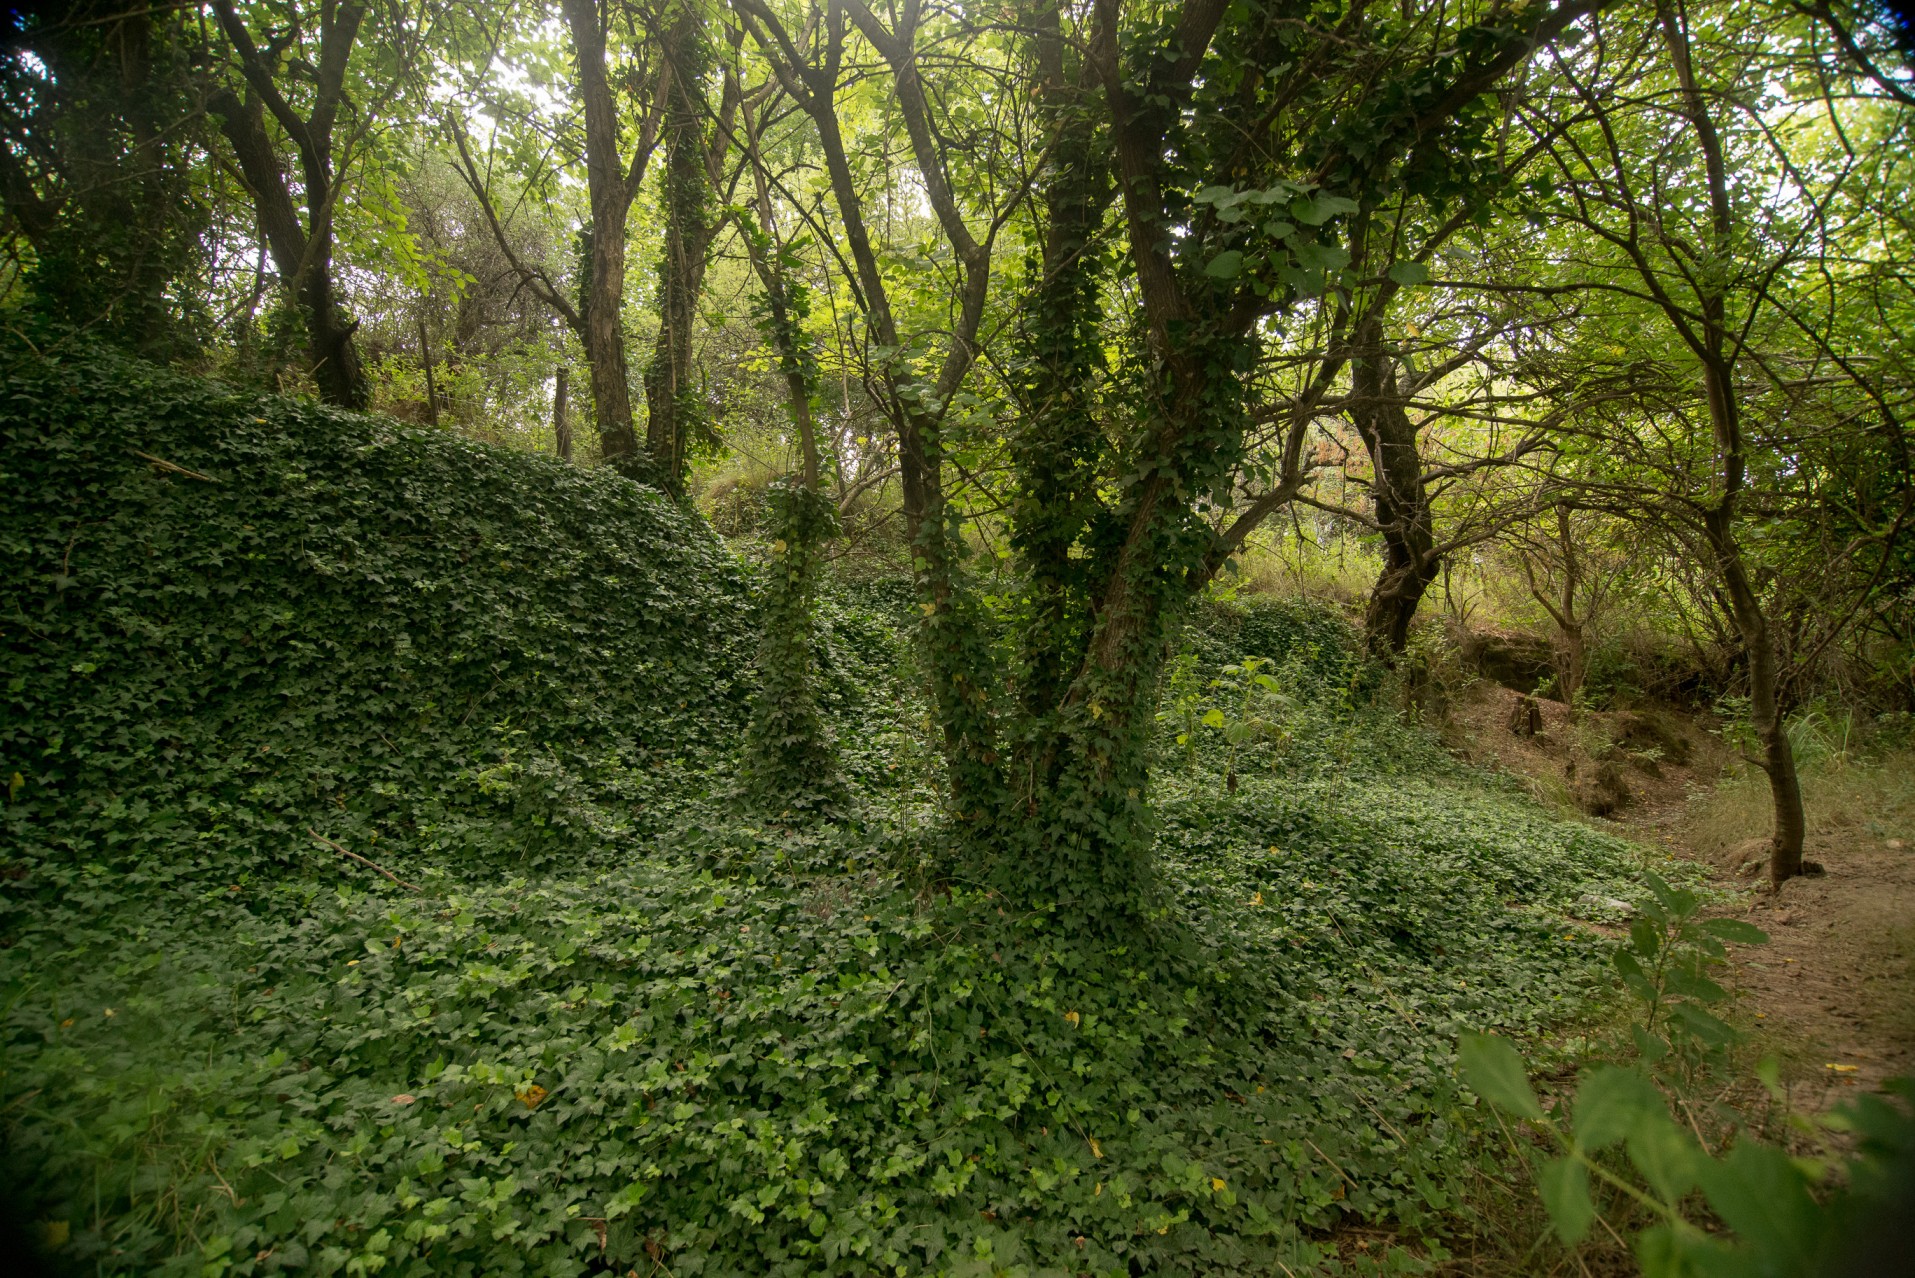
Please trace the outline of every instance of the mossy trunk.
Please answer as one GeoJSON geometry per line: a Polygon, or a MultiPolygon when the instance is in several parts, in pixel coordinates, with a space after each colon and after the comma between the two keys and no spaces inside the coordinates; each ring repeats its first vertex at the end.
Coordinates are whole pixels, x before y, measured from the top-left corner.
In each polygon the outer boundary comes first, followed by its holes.
{"type": "Polygon", "coordinates": [[[818,705],[815,684],[815,614],[820,548],[837,532],[836,508],[820,493],[801,482],[782,481],[771,488],[773,542],[756,670],[757,682],[747,734],[744,768],[748,792],[761,809],[774,816],[801,822],[841,815],[847,807],[847,795],[818,705]]]}

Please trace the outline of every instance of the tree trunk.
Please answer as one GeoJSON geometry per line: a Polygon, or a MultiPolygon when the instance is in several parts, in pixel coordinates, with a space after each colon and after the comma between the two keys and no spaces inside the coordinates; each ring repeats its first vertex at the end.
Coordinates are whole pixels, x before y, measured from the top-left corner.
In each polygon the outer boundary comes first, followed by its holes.
{"type": "Polygon", "coordinates": [[[705,126],[707,113],[704,80],[710,60],[700,16],[688,6],[682,8],[665,42],[665,64],[670,83],[664,127],[666,221],[660,268],[660,330],[644,380],[647,406],[646,446],[652,461],[669,492],[682,494],[690,440],[700,415],[692,363],[692,338],[698,298],[715,223],[708,212],[705,126]]]}
{"type": "Polygon", "coordinates": [[[354,341],[357,323],[347,318],[332,273],[332,219],[339,192],[332,159],[333,127],[343,96],[346,71],[366,5],[348,1],[323,15],[320,56],[310,114],[301,118],[274,82],[271,62],[260,53],[230,0],[215,0],[214,11],[241,67],[248,91],[244,104],[229,90],[219,90],[208,100],[209,109],[221,118],[221,130],[231,143],[254,202],[257,220],[283,284],[291,291],[307,322],[311,373],[325,402],[360,411],[370,406],[370,387],[354,341]],[[307,221],[302,225],[264,120],[267,108],[298,148],[307,221]]]}
{"type": "Polygon", "coordinates": [[[1773,888],[1803,872],[1806,817],[1797,769],[1778,695],[1777,663],[1771,632],[1749,577],[1727,512],[1712,515],[1708,522],[1710,542],[1722,573],[1733,619],[1744,649],[1749,682],[1751,725],[1762,747],[1761,764],[1769,781],[1773,810],[1773,832],[1770,861],[1770,878],[1773,888]]]}
{"type": "Polygon", "coordinates": [[[572,456],[572,432],[568,412],[569,370],[561,365],[556,371],[553,414],[555,449],[556,454],[561,460],[570,461],[572,456]]]}
{"type": "Polygon", "coordinates": [[[439,425],[438,400],[432,354],[425,322],[422,314],[415,319],[426,386],[427,419],[430,425],[439,425]]]}
{"type": "Polygon", "coordinates": [[[603,461],[629,473],[639,467],[640,457],[634,425],[622,314],[626,261],[626,229],[631,199],[627,175],[619,159],[619,120],[605,66],[605,37],[596,0],[562,0],[563,13],[572,35],[585,124],[588,194],[591,213],[587,258],[588,277],[581,292],[581,338],[587,358],[591,390],[603,461]]]}
{"type": "MultiPolygon", "coordinates": [[[[1704,513],[1703,521],[1748,663],[1752,725],[1763,745],[1762,764],[1770,782],[1775,819],[1769,873],[1773,888],[1802,872],[1806,822],[1797,770],[1779,702],[1776,654],[1771,631],[1748,573],[1735,532],[1736,506],[1748,477],[1733,368],[1739,352],[1721,286],[1711,282],[1698,289],[1699,308],[1694,320],[1672,310],[1671,319],[1682,333],[1700,330],[1700,340],[1689,339],[1700,363],[1719,469],[1719,497],[1704,513]]],[[[1727,261],[1733,252],[1734,228],[1724,151],[1694,73],[1686,23],[1667,2],[1658,2],[1658,17],[1682,91],[1683,107],[1704,160],[1716,251],[1727,261]]]]}
{"type": "Polygon", "coordinates": [[[1375,518],[1384,542],[1384,563],[1365,612],[1365,638],[1371,654],[1392,667],[1407,645],[1409,629],[1422,598],[1440,570],[1440,559],[1434,552],[1433,519],[1423,478],[1416,428],[1403,407],[1392,358],[1381,350],[1381,316],[1366,320],[1356,342],[1364,352],[1351,363],[1355,396],[1352,417],[1370,458],[1374,479],[1375,518]]]}

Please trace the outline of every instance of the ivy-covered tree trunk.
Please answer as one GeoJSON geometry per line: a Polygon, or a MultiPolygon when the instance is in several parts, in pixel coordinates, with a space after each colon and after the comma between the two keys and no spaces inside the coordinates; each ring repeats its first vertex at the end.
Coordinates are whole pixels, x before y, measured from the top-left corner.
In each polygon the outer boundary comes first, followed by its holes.
{"type": "Polygon", "coordinates": [[[343,3],[323,15],[319,61],[307,115],[300,115],[274,79],[277,51],[261,51],[230,0],[214,0],[215,14],[235,57],[246,88],[244,99],[226,88],[215,92],[207,105],[218,118],[253,195],[257,221],[282,282],[296,302],[308,329],[310,372],[326,402],[359,410],[370,404],[370,386],[354,340],[358,323],[348,317],[335,287],[333,271],[333,217],[341,194],[333,162],[333,129],[344,98],[346,71],[367,7],[364,3],[343,3]],[[297,149],[306,215],[302,223],[266,122],[268,111],[297,149]]]}
{"type": "Polygon", "coordinates": [[[786,479],[773,485],[769,493],[773,539],[756,672],[757,682],[747,736],[745,774],[752,797],[765,811],[793,819],[830,818],[843,812],[847,796],[818,706],[815,684],[815,611],[821,547],[837,532],[836,508],[827,497],[801,480],[786,479]]]}
{"type": "Polygon", "coordinates": [[[682,493],[688,458],[688,447],[702,414],[692,361],[692,337],[696,319],[696,306],[717,221],[710,213],[705,80],[711,69],[712,55],[701,14],[693,4],[682,4],[665,41],[664,56],[669,85],[663,133],[665,152],[665,229],[659,271],[660,328],[645,378],[647,409],[647,450],[663,484],[674,494],[682,493]]]}
{"type": "Polygon", "coordinates": [[[822,492],[820,456],[815,433],[819,375],[817,358],[803,324],[809,313],[809,293],[789,271],[793,263],[776,242],[767,173],[758,146],[758,121],[747,104],[743,110],[744,139],[756,189],[755,224],[741,217],[738,223],[763,291],[758,327],[776,352],[801,457],[801,474],[774,484],[769,494],[773,551],[757,665],[758,681],[747,738],[746,779],[754,800],[765,810],[804,819],[837,816],[847,807],[848,797],[817,701],[814,679],[816,646],[815,607],[823,547],[838,531],[837,509],[822,492]]]}

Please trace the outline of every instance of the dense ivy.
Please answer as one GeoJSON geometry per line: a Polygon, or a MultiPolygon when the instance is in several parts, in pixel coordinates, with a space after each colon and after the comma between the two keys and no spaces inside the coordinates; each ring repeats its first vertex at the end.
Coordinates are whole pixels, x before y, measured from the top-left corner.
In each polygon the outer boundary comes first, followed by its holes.
{"type": "Polygon", "coordinates": [[[826,728],[820,717],[814,681],[815,613],[821,547],[837,530],[836,510],[827,497],[800,483],[785,481],[772,485],[768,493],[773,534],[757,670],[758,684],[752,704],[744,769],[755,798],[772,813],[802,817],[843,814],[847,802],[826,728]]]}
{"type": "Polygon", "coordinates": [[[839,746],[852,824],[769,822],[733,806],[751,628],[746,572],[674,504],[632,482],[347,414],[244,395],[110,358],[9,355],[3,548],[21,568],[4,593],[8,861],[0,887],[0,1088],[16,1191],[66,1259],[98,1273],[678,1274],[1304,1272],[1332,1261],[1321,1233],[1350,1218],[1392,1223],[1438,1252],[1480,1124],[1450,1078],[1449,1047],[1462,1025],[1526,1034],[1584,1010],[1601,981],[1601,941],[1563,917],[1585,892],[1618,893],[1636,854],[1459,769],[1360,690],[1351,635],[1322,614],[1250,607],[1207,613],[1186,660],[1200,711],[1256,718],[1238,740],[1201,726],[1188,764],[1158,732],[1157,911],[1130,935],[1095,938],[950,876],[940,753],[910,643],[908,583],[828,590],[818,608],[816,702],[839,746]],[[1254,655],[1271,685],[1231,683],[1254,655]],[[310,828],[403,880],[341,857],[310,828]],[[1222,791],[1225,750],[1242,784],[1222,791]]]}
{"type": "Polygon", "coordinates": [[[605,820],[642,822],[658,777],[703,772],[742,724],[752,622],[747,577],[708,531],[664,498],[622,480],[531,457],[498,466],[496,453],[455,439],[292,401],[250,396],[113,357],[40,359],[10,343],[0,415],[7,497],[0,514],[0,543],[12,567],[0,591],[7,707],[0,733],[6,772],[20,774],[5,821],[14,857],[145,866],[162,846],[170,874],[191,835],[230,830],[256,863],[304,860],[313,819],[332,837],[395,839],[423,851],[497,851],[535,858],[581,846],[573,797],[606,798],[605,820]]]}

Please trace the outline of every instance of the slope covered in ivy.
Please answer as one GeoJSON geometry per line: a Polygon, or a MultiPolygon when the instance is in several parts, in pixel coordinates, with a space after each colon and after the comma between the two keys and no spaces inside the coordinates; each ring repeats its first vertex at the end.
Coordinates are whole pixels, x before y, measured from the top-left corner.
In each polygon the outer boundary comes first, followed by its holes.
{"type": "Polygon", "coordinates": [[[292,400],[245,394],[106,355],[41,361],[15,343],[9,350],[0,413],[0,551],[9,567],[0,584],[6,707],[0,747],[15,785],[6,828],[16,856],[120,866],[234,853],[245,863],[305,858],[313,819],[339,840],[382,834],[423,850],[482,853],[509,846],[521,858],[581,845],[567,791],[628,800],[606,814],[642,815],[644,773],[702,768],[741,720],[739,677],[749,658],[748,590],[734,560],[702,525],[653,492],[615,477],[292,400]]]}
{"type": "Polygon", "coordinates": [[[103,356],[49,360],[11,351],[0,410],[4,661],[5,876],[0,876],[0,1121],[14,1193],[75,1270],[113,1274],[1262,1274],[1334,1270],[1327,1232],[1352,1219],[1389,1225],[1432,1255],[1467,1180],[1482,1120],[1448,1067],[1462,1027],[1531,1035],[1586,1008],[1600,983],[1601,940],[1565,917],[1578,895],[1623,893],[1637,853],[1457,767],[1392,712],[1336,619],[1306,608],[1221,608],[1200,616],[1165,696],[1158,790],[1160,912],[1136,937],[1096,939],[1049,916],[1012,915],[953,873],[937,808],[937,750],[916,698],[895,590],[840,591],[824,608],[823,701],[852,794],[851,820],[809,833],[751,815],[732,796],[753,635],[750,574],[695,519],[625,481],[393,424],[231,391],[103,356]]]}

